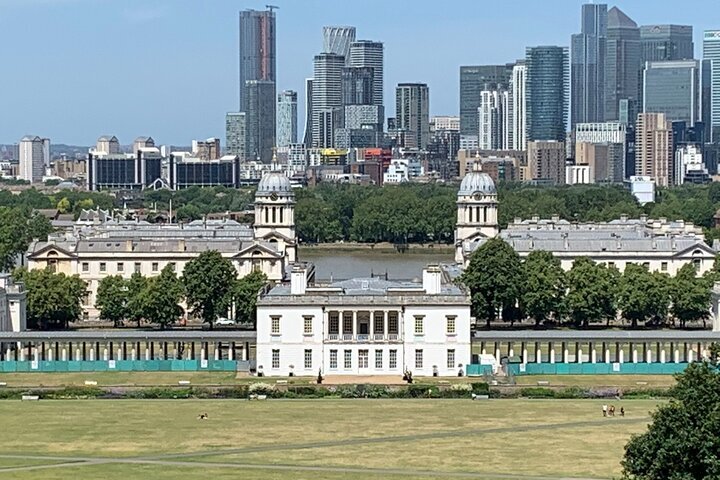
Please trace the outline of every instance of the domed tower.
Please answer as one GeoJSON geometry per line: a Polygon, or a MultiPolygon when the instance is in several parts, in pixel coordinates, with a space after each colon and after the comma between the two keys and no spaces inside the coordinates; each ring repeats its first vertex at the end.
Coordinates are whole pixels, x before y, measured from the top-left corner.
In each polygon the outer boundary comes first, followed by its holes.
{"type": "Polygon", "coordinates": [[[493,180],[488,174],[478,171],[472,171],[465,176],[461,183],[457,198],[457,221],[455,233],[456,255],[456,262],[463,263],[463,243],[481,238],[491,238],[498,235],[498,217],[497,212],[498,206],[496,185],[493,180]]]}
{"type": "Polygon", "coordinates": [[[290,263],[296,262],[296,239],[294,215],[295,196],[288,178],[280,173],[268,173],[263,176],[258,185],[255,198],[255,211],[254,234],[256,240],[276,243],[279,251],[286,253],[290,263]]]}

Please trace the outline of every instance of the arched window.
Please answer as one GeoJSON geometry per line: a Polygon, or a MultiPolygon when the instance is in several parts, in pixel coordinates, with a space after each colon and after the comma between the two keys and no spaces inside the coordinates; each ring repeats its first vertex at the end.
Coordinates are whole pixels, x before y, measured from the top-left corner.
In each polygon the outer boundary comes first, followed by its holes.
{"type": "Polygon", "coordinates": [[[47,257],[47,268],[54,273],[57,271],[58,258],[57,260],[58,253],[56,251],[52,250],[48,252],[47,257]]]}

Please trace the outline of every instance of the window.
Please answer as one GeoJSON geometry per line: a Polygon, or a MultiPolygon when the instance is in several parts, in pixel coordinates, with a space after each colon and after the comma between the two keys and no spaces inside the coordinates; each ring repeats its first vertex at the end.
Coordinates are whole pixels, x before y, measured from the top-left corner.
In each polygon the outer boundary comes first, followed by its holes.
{"type": "Polygon", "coordinates": [[[419,349],[415,350],[415,368],[419,369],[424,367],[423,366],[423,351],[422,349],[419,349]]]}
{"type": "Polygon", "coordinates": [[[398,313],[396,312],[389,312],[388,315],[388,333],[391,334],[399,334],[398,323],[398,313]]]}
{"type": "Polygon", "coordinates": [[[306,335],[310,335],[312,334],[313,326],[313,317],[311,316],[305,316],[303,317],[304,321],[304,328],[303,333],[306,335]]]}
{"type": "Polygon", "coordinates": [[[650,264],[649,262],[645,262],[641,265],[644,265],[642,266],[648,269],[650,268],[650,264]]]}
{"type": "Polygon", "coordinates": [[[351,334],[353,331],[353,313],[351,312],[343,312],[343,334],[351,334]]]}
{"type": "Polygon", "coordinates": [[[170,262],[169,265],[173,271],[176,271],[176,262],[170,262]]]}
{"type": "Polygon", "coordinates": [[[141,263],[137,262],[135,263],[134,264],[134,272],[137,273],[141,273],[141,263]]]}
{"type": "Polygon", "coordinates": [[[693,264],[696,270],[696,271],[700,271],[702,259],[693,259],[693,264]]]}
{"type": "Polygon", "coordinates": [[[120,272],[124,272],[124,263],[122,262],[118,262],[117,265],[117,271],[120,272]]]}
{"type": "Polygon", "coordinates": [[[272,352],[272,363],[271,367],[274,369],[279,369],[280,367],[280,350],[278,349],[273,349],[272,352]]]}
{"type": "Polygon", "coordinates": [[[375,350],[375,368],[378,369],[382,369],[383,367],[383,351],[381,350],[375,350]]]}
{"type": "Polygon", "coordinates": [[[456,334],[456,316],[446,316],[446,331],[448,335],[452,335],[456,334]]]}
{"type": "Polygon", "coordinates": [[[274,335],[279,335],[280,333],[280,317],[278,316],[275,316],[271,317],[271,334],[274,335]]]}
{"type": "Polygon", "coordinates": [[[614,268],[615,266],[615,262],[608,262],[608,267],[610,268],[614,268]]]}
{"type": "Polygon", "coordinates": [[[389,368],[392,369],[396,369],[397,367],[397,350],[393,350],[395,349],[389,351],[389,368]]]}
{"type": "Polygon", "coordinates": [[[415,335],[423,335],[424,333],[424,317],[422,316],[415,316],[415,325],[414,332],[415,330],[415,335]]]}
{"type": "Polygon", "coordinates": [[[307,349],[305,350],[304,351],[304,368],[307,369],[312,369],[312,350],[308,349],[307,349]]]}
{"type": "Polygon", "coordinates": [[[337,361],[338,360],[337,355],[338,351],[336,350],[330,350],[329,367],[331,369],[337,369],[338,366],[337,361]]]}
{"type": "Polygon", "coordinates": [[[89,272],[89,263],[87,262],[83,262],[82,265],[82,271],[85,272],[89,272]]]}
{"type": "Polygon", "coordinates": [[[456,367],[455,366],[455,350],[453,349],[448,349],[447,352],[447,368],[451,369],[456,367]]]}
{"type": "Polygon", "coordinates": [[[661,262],[661,271],[666,272],[668,268],[668,262],[661,262]]]}
{"type": "Polygon", "coordinates": [[[100,262],[99,264],[99,268],[100,272],[106,272],[107,270],[107,266],[105,262],[100,262]]]}
{"type": "Polygon", "coordinates": [[[337,312],[330,312],[329,317],[329,334],[339,334],[339,316],[337,312]]]}
{"type": "Polygon", "coordinates": [[[358,353],[358,367],[361,369],[365,369],[369,368],[369,351],[367,350],[359,350],[358,353]]]}
{"type": "Polygon", "coordinates": [[[153,262],[152,265],[152,272],[158,272],[159,270],[159,263],[157,262],[153,262]]]}
{"type": "Polygon", "coordinates": [[[344,368],[347,369],[351,369],[352,367],[352,351],[350,350],[345,350],[344,353],[344,368]]]}

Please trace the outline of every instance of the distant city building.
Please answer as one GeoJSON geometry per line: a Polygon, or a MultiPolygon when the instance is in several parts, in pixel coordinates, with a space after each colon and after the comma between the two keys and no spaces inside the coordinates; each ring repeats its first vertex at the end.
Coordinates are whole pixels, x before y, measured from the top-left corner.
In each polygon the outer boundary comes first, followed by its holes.
{"type": "Polygon", "coordinates": [[[633,195],[641,206],[655,201],[655,182],[652,177],[644,176],[631,176],[629,180],[630,190],[633,195]]]}
{"type": "Polygon", "coordinates": [[[526,112],[527,92],[527,68],[524,61],[520,61],[513,67],[510,87],[511,87],[510,129],[511,141],[509,147],[515,150],[525,150],[527,142],[527,116],[526,112]]]}
{"type": "Polygon", "coordinates": [[[569,185],[586,184],[595,183],[592,168],[589,164],[577,164],[575,165],[566,165],[566,178],[565,183],[569,185]]]}
{"type": "Polygon", "coordinates": [[[283,147],[297,143],[297,92],[290,90],[286,90],[278,94],[277,113],[277,147],[283,147]]]}
{"type": "Polygon", "coordinates": [[[221,186],[231,188],[239,188],[239,157],[232,155],[227,155],[215,160],[205,160],[186,155],[171,153],[169,163],[169,184],[171,189],[178,190],[194,186],[207,187],[221,186]]]}
{"type": "Polygon", "coordinates": [[[155,142],[153,138],[148,136],[139,136],[134,140],[133,144],[132,153],[136,153],[144,148],[151,148],[155,147],[155,142]]]}
{"type": "Polygon", "coordinates": [[[408,146],[424,149],[428,144],[430,132],[429,125],[429,90],[427,84],[421,83],[399,83],[396,89],[396,128],[400,130],[404,130],[412,140],[412,145],[405,145],[408,146]]]}
{"type": "MultiPolygon", "coordinates": [[[[240,58],[239,77],[239,101],[240,111],[244,111],[247,100],[248,81],[256,81],[254,80],[276,82],[276,18],[275,13],[271,8],[265,11],[246,10],[239,12],[239,54],[240,58]]],[[[271,96],[274,100],[275,91],[271,96]]]]}
{"type": "MultiPolygon", "coordinates": [[[[607,170],[599,169],[593,171],[595,181],[606,182],[623,182],[626,177],[626,168],[627,158],[630,153],[628,143],[628,128],[625,124],[618,122],[603,122],[601,123],[580,123],[575,126],[575,135],[576,149],[574,153],[577,153],[577,145],[584,143],[603,145],[607,154],[607,170]]],[[[576,164],[580,162],[575,155],[576,164]]],[[[633,156],[632,162],[636,161],[633,156]]]]}
{"type": "Polygon", "coordinates": [[[583,4],[582,8],[581,25],[581,33],[572,35],[571,40],[571,126],[583,122],[598,122],[604,120],[605,100],[605,70],[608,15],[606,4],[583,4]]]}
{"type": "Polygon", "coordinates": [[[459,116],[435,116],[430,118],[430,127],[431,131],[443,131],[441,130],[458,131],[459,133],[460,125],[460,121],[459,116]]]}
{"type": "Polygon", "coordinates": [[[623,172],[625,160],[625,153],[624,142],[620,143],[602,143],[576,142],[574,156],[575,162],[575,166],[589,166],[589,182],[574,182],[577,183],[601,183],[614,182],[619,183],[623,181],[623,172]]]}
{"type": "Polygon", "coordinates": [[[548,182],[554,184],[564,184],[566,177],[566,160],[565,143],[552,140],[546,141],[529,141],[527,147],[527,154],[529,174],[529,180],[548,182]]]}
{"type": "Polygon", "coordinates": [[[212,160],[219,159],[221,156],[220,138],[211,137],[205,140],[193,140],[192,142],[191,151],[194,156],[202,160],[212,160]]]}
{"type": "Polygon", "coordinates": [[[420,161],[415,158],[410,158],[406,159],[393,159],[386,173],[384,174],[383,183],[390,184],[404,183],[409,181],[424,174],[424,170],[420,161]]]}
{"type": "Polygon", "coordinates": [[[246,159],[246,112],[230,112],[226,114],[226,154],[238,156],[242,160],[246,159]]]}
{"type": "Polygon", "coordinates": [[[481,99],[480,106],[478,110],[479,120],[478,148],[486,150],[495,149],[510,149],[510,93],[506,90],[485,90],[481,92],[481,99]]]}
{"type": "Polygon", "coordinates": [[[699,145],[683,145],[678,148],[675,153],[675,164],[674,183],[678,185],[685,183],[708,183],[710,179],[708,171],[704,163],[702,149],[699,145]]]}
{"type": "Polygon", "coordinates": [[[693,26],[685,25],[646,25],[640,27],[641,55],[641,63],[643,64],[649,61],[664,61],[694,59],[693,26]]]}
{"type": "Polygon", "coordinates": [[[27,326],[26,312],[27,304],[27,293],[23,283],[15,283],[10,273],[0,273],[0,332],[21,332],[26,330],[27,326]]]}
{"type": "Polygon", "coordinates": [[[480,105],[481,91],[508,87],[511,80],[514,64],[500,65],[460,66],[459,102],[461,145],[465,145],[470,149],[473,142],[477,148],[477,136],[479,131],[478,118],[478,109],[480,105]]]}
{"type": "Polygon", "coordinates": [[[99,137],[96,143],[96,152],[104,152],[107,154],[116,154],[120,153],[120,148],[119,141],[116,136],[108,135],[104,135],[99,137]]]}
{"type": "Polygon", "coordinates": [[[309,148],[312,146],[313,136],[313,106],[312,102],[313,88],[313,78],[305,78],[305,125],[303,139],[304,145],[309,148]]]}
{"type": "Polygon", "coordinates": [[[312,85],[312,146],[317,147],[333,147],[334,129],[343,127],[342,116],[342,74],[345,63],[344,57],[333,53],[322,53],[314,57],[314,75],[312,85]]]}
{"type": "Polygon", "coordinates": [[[19,163],[18,178],[34,183],[41,182],[46,170],[50,163],[50,139],[29,135],[20,139],[19,146],[19,163]]]}
{"type": "MultiPolygon", "coordinates": [[[[639,99],[638,81],[641,64],[640,55],[640,30],[636,23],[617,7],[612,7],[607,15],[607,32],[605,66],[605,110],[604,117],[606,121],[620,121],[620,102],[625,101],[636,107],[639,99]]],[[[635,116],[631,114],[630,124],[634,124],[635,116]]],[[[636,108],[632,111],[637,112],[636,108]]]]}
{"type": "Polygon", "coordinates": [[[323,53],[333,53],[344,57],[346,64],[349,62],[349,55],[351,44],[356,40],[356,28],[352,26],[323,26],[323,53]]]}
{"type": "Polygon", "coordinates": [[[249,80],[247,84],[247,91],[246,102],[244,110],[246,114],[246,158],[254,160],[258,160],[264,163],[270,163],[275,145],[275,131],[276,125],[275,114],[276,110],[275,83],[271,81],[249,80]]]}
{"type": "Polygon", "coordinates": [[[342,72],[342,101],[343,105],[375,105],[373,88],[374,69],[371,67],[345,67],[342,72]]]}
{"type": "Polygon", "coordinates": [[[699,118],[699,66],[697,61],[693,60],[646,62],[643,72],[643,113],[664,113],[669,121],[684,121],[692,126],[699,118]]]}
{"type": "Polygon", "coordinates": [[[673,142],[672,125],[664,113],[643,113],[638,115],[635,145],[636,161],[635,170],[636,176],[651,177],[657,186],[666,187],[672,185],[674,172],[673,165],[673,142]]]}
{"type": "Polygon", "coordinates": [[[375,132],[382,132],[384,110],[382,106],[376,105],[346,105],[344,108],[344,122],[345,128],[354,129],[371,129],[375,132]]]}
{"type": "Polygon", "coordinates": [[[367,40],[362,40],[351,43],[349,54],[348,66],[362,68],[372,68],[373,72],[372,91],[373,89],[372,104],[380,106],[384,106],[384,46],[382,42],[371,41],[367,40]]]}
{"type": "Polygon", "coordinates": [[[527,141],[544,141],[553,140],[559,142],[565,142],[569,94],[569,76],[568,51],[567,47],[549,46],[540,46],[536,47],[528,47],[526,51],[527,85],[526,115],[527,119],[527,141]]]}
{"type": "Polygon", "coordinates": [[[704,32],[703,49],[703,58],[707,67],[707,71],[705,84],[707,85],[706,91],[708,94],[708,115],[705,115],[709,123],[712,142],[720,142],[720,30],[709,30],[704,32]]]}
{"type": "Polygon", "coordinates": [[[155,147],[140,147],[136,152],[127,154],[120,153],[108,154],[103,151],[90,150],[87,160],[87,175],[86,182],[87,189],[91,191],[112,190],[141,190],[152,185],[162,177],[162,163],[163,159],[159,149],[155,147]]]}

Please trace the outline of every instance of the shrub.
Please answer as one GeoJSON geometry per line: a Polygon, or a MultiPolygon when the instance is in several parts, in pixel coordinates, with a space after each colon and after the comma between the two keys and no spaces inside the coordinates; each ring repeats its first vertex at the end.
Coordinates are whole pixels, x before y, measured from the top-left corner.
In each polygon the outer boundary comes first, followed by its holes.
{"type": "Polygon", "coordinates": [[[473,391],[472,385],[468,384],[461,383],[451,384],[450,390],[454,392],[463,393],[469,393],[473,391]]]}
{"type": "Polygon", "coordinates": [[[552,389],[541,387],[526,387],[520,389],[519,395],[522,397],[531,398],[555,398],[555,393],[552,389]]]}
{"type": "Polygon", "coordinates": [[[490,391],[489,384],[485,382],[475,382],[470,384],[472,393],[478,395],[485,395],[489,394],[490,391]]]}
{"type": "Polygon", "coordinates": [[[421,398],[425,397],[430,398],[434,398],[438,396],[438,389],[436,386],[424,384],[410,384],[407,388],[406,392],[409,398],[421,398]]]}
{"type": "Polygon", "coordinates": [[[100,388],[96,387],[72,386],[68,386],[57,390],[34,392],[30,392],[30,394],[34,394],[46,399],[78,399],[97,398],[102,397],[106,392],[100,388]]]}
{"type": "Polygon", "coordinates": [[[256,382],[250,384],[248,388],[248,393],[258,395],[266,395],[270,396],[274,394],[276,389],[274,385],[266,383],[260,382],[256,382]]]}

